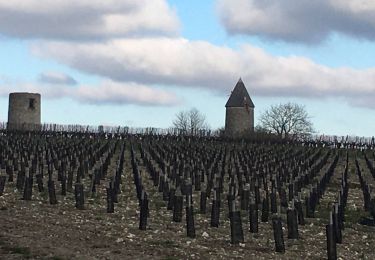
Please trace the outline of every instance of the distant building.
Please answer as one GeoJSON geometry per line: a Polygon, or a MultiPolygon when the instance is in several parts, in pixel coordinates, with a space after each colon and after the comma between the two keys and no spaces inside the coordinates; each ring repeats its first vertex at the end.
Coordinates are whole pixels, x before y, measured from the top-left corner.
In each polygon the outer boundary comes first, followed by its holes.
{"type": "Polygon", "coordinates": [[[10,93],[9,96],[8,122],[7,126],[8,130],[41,130],[41,95],[36,93],[10,93]]]}
{"type": "Polygon", "coordinates": [[[228,100],[225,106],[226,108],[225,133],[226,136],[235,138],[247,133],[254,132],[254,109],[255,107],[242,80],[239,79],[228,100]]]}

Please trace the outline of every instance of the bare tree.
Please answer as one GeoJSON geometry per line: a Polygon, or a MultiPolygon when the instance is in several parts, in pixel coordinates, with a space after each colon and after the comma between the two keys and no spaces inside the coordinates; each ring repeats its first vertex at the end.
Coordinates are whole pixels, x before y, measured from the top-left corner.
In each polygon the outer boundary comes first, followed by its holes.
{"type": "Polygon", "coordinates": [[[176,114],[176,118],[173,122],[174,127],[186,134],[197,135],[199,130],[206,130],[209,128],[204,115],[199,112],[196,108],[193,108],[187,111],[180,111],[180,112],[176,114]]]}
{"type": "Polygon", "coordinates": [[[304,106],[294,103],[290,103],[276,105],[265,111],[260,117],[260,127],[270,132],[275,133],[280,136],[284,137],[300,135],[308,135],[314,132],[312,123],[311,118],[306,111],[304,106]]]}
{"type": "Polygon", "coordinates": [[[188,112],[186,111],[181,111],[175,115],[177,116],[173,122],[174,127],[180,130],[180,131],[187,132],[189,128],[189,123],[188,112]]]}

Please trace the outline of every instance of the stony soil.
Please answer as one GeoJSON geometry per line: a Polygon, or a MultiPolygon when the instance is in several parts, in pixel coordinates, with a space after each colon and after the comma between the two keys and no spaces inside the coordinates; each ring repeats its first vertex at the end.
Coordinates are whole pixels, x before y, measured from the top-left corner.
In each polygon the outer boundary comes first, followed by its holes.
{"type": "MultiPolygon", "coordinates": [[[[286,240],[286,229],[284,233],[286,252],[281,254],[275,252],[271,222],[259,224],[259,234],[252,234],[248,231],[249,225],[246,212],[242,212],[245,244],[231,245],[229,220],[224,209],[220,215],[220,228],[210,228],[210,214],[195,214],[196,239],[186,238],[185,217],[181,223],[172,222],[172,213],[166,209],[166,204],[162,201],[161,196],[147,179],[146,186],[150,194],[150,213],[148,230],[142,231],[138,230],[139,209],[130,168],[129,151],[126,155],[126,165],[123,174],[122,192],[119,196],[119,202],[115,206],[115,213],[111,214],[106,213],[105,183],[103,182],[95,197],[91,198],[89,193],[86,197],[86,210],[77,210],[74,206],[74,195],[70,193],[65,197],[58,195],[58,205],[49,205],[47,193],[39,193],[34,188],[32,201],[22,201],[20,193],[13,184],[7,183],[4,194],[0,199],[0,259],[256,259],[326,259],[326,246],[325,227],[331,204],[337,195],[339,183],[344,166],[344,156],[340,160],[330,184],[316,212],[317,218],[307,220],[307,225],[299,226],[300,240],[286,240]]],[[[354,164],[354,156],[350,157],[349,182],[350,186],[345,227],[342,244],[338,245],[338,255],[340,259],[375,259],[373,247],[375,240],[375,226],[359,224],[369,215],[363,210],[363,198],[354,164]]],[[[361,166],[367,171],[365,163],[361,160],[361,166]]],[[[200,201],[196,200],[194,204],[198,205],[200,201]]]]}

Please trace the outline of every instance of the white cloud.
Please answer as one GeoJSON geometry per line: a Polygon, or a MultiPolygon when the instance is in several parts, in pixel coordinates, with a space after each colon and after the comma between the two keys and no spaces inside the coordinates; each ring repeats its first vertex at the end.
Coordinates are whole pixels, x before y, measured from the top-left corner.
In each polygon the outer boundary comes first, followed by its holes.
{"type": "Polygon", "coordinates": [[[157,34],[176,35],[179,29],[179,22],[174,10],[171,9],[165,0],[80,0],[0,0],[0,33],[13,37],[26,38],[61,39],[83,40],[94,39],[104,39],[114,37],[119,37],[150,34],[157,34]]]}
{"type": "Polygon", "coordinates": [[[0,96],[7,96],[11,92],[31,92],[40,93],[43,98],[51,99],[68,98],[84,103],[89,104],[102,105],[106,104],[119,105],[127,105],[132,104],[144,106],[173,106],[178,105],[181,101],[174,93],[160,89],[147,87],[147,86],[135,83],[117,83],[109,80],[97,85],[87,85],[71,86],[50,84],[18,83],[13,85],[7,84],[0,84],[0,96]]]}
{"type": "Polygon", "coordinates": [[[49,42],[33,46],[34,53],[57,60],[81,71],[109,78],[113,80],[127,82],[138,82],[144,84],[162,84],[174,86],[203,87],[216,91],[228,93],[239,77],[243,78],[251,94],[270,96],[295,96],[312,98],[329,97],[344,97],[354,104],[363,106],[374,107],[371,102],[359,102],[364,97],[375,97],[375,69],[358,70],[350,68],[332,68],[317,64],[307,58],[294,56],[284,57],[274,56],[259,48],[247,44],[237,50],[226,47],[219,47],[203,41],[189,41],[185,39],[154,38],[138,39],[116,40],[104,43],[86,43],[76,44],[64,42],[49,42]]]}
{"type": "Polygon", "coordinates": [[[82,86],[70,93],[70,96],[76,98],[84,103],[101,104],[133,104],[153,106],[173,106],[179,104],[180,102],[179,98],[174,94],[170,92],[134,83],[128,83],[124,84],[107,81],[98,86],[93,87],[91,86],[82,86]]]}
{"type": "Polygon", "coordinates": [[[223,86],[223,83],[232,84],[233,79],[228,81],[228,75],[236,75],[234,79],[239,76],[244,67],[244,60],[240,57],[239,53],[229,48],[215,46],[207,42],[199,41],[190,41],[180,38],[145,38],[141,39],[128,39],[114,40],[103,43],[84,43],[50,42],[39,43],[33,46],[33,53],[42,57],[50,57],[79,70],[90,73],[102,76],[119,81],[132,81],[150,84],[172,84],[194,86],[223,86]]]}
{"type": "Polygon", "coordinates": [[[314,43],[324,41],[332,32],[338,32],[356,37],[375,40],[375,5],[374,1],[364,0],[266,0],[218,0],[217,7],[222,22],[228,32],[234,34],[241,34],[256,35],[268,38],[296,42],[314,43]]]}
{"type": "Polygon", "coordinates": [[[331,0],[327,1],[330,2],[332,6],[333,6],[338,9],[340,9],[344,11],[348,11],[354,13],[359,13],[357,14],[364,13],[371,13],[375,12],[375,2],[370,0],[331,0]]]}
{"type": "Polygon", "coordinates": [[[73,78],[70,76],[63,73],[51,71],[47,71],[49,72],[44,72],[39,75],[38,81],[42,83],[54,84],[65,85],[76,85],[77,83],[77,81],[73,78]]]}

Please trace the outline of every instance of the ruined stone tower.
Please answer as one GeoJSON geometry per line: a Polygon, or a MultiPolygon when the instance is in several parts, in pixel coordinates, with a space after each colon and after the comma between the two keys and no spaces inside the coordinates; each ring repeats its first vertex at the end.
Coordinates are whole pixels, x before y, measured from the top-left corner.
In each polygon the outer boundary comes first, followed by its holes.
{"type": "Polygon", "coordinates": [[[10,93],[9,96],[8,122],[8,130],[39,130],[41,126],[41,95],[36,93],[10,93]]]}
{"type": "Polygon", "coordinates": [[[254,131],[254,109],[255,107],[249,95],[243,82],[240,78],[232,92],[225,106],[226,108],[225,133],[226,136],[231,137],[239,137],[244,134],[254,131]]]}

